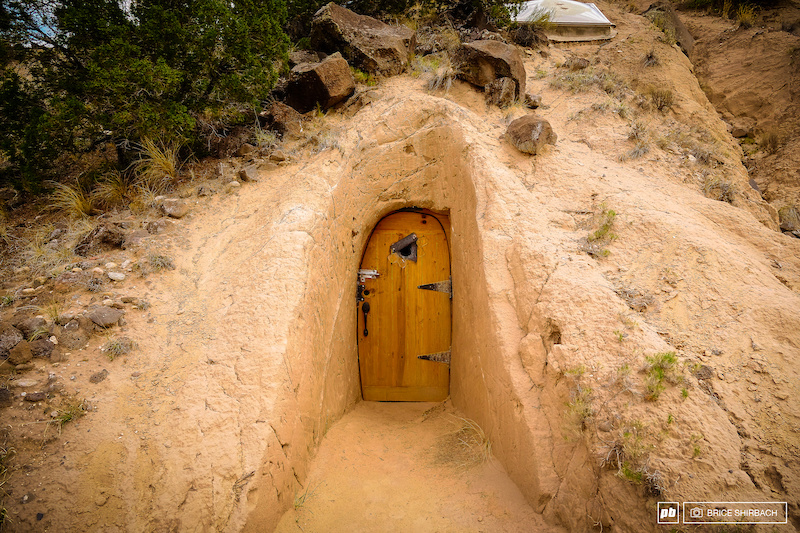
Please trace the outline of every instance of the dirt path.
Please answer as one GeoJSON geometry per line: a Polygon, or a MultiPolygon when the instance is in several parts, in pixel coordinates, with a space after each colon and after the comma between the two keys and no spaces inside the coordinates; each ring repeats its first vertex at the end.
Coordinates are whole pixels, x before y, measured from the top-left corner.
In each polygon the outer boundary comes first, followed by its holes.
{"type": "Polygon", "coordinates": [[[453,409],[427,403],[394,403],[360,402],[353,410],[329,429],[311,466],[305,489],[299,490],[294,506],[282,518],[275,532],[396,531],[478,532],[485,531],[526,532],[553,531],[527,503],[519,490],[494,458],[480,462],[482,451],[477,433],[468,427],[453,409]]]}

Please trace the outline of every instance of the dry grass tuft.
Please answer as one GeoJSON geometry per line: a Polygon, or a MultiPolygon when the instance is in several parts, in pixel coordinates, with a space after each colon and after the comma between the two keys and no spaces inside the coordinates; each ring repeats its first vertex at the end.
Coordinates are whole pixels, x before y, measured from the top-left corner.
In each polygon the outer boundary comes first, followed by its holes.
{"type": "Polygon", "coordinates": [[[658,111],[665,112],[673,106],[675,100],[673,92],[668,89],[652,87],[648,90],[648,94],[653,105],[658,111]]]}
{"type": "Polygon", "coordinates": [[[440,438],[437,455],[437,462],[465,469],[484,463],[491,457],[491,442],[479,424],[473,420],[462,417],[455,417],[459,429],[446,434],[440,438]]]}
{"type": "Polygon", "coordinates": [[[77,182],[74,186],[52,181],[48,183],[54,188],[52,189],[50,206],[55,209],[64,212],[74,218],[81,218],[91,216],[94,211],[94,201],[91,195],[85,190],[81,184],[77,182]]]}
{"type": "Polygon", "coordinates": [[[775,129],[771,129],[762,133],[759,138],[758,143],[763,150],[769,154],[773,154],[777,152],[782,142],[781,133],[775,129]]]}
{"type": "Polygon", "coordinates": [[[105,207],[111,207],[125,204],[134,193],[134,186],[127,177],[118,171],[112,171],[97,183],[94,189],[93,195],[99,204],[105,207]]]}
{"type": "Polygon", "coordinates": [[[181,147],[179,144],[173,143],[157,142],[149,138],[144,138],[139,148],[139,159],[133,164],[138,180],[138,184],[141,188],[157,193],[163,192],[171,188],[178,177],[181,165],[178,155],[181,147]]]}

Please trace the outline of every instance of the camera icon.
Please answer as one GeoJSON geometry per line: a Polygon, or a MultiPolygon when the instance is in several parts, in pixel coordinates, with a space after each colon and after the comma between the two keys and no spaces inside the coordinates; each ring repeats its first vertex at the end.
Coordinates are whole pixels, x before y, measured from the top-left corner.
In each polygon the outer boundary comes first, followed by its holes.
{"type": "Polygon", "coordinates": [[[696,518],[694,519],[702,518],[703,516],[703,509],[700,507],[695,507],[690,509],[689,514],[691,518],[696,518]]]}

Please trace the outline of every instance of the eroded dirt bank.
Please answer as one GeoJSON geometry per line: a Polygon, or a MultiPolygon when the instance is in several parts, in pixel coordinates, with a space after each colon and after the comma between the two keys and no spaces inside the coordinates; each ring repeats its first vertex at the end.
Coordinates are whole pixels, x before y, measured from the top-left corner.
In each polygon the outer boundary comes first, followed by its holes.
{"type": "Polygon", "coordinates": [[[37,492],[34,502],[15,505],[16,530],[115,530],[262,531],[271,529],[307,484],[309,462],[329,427],[359,401],[355,324],[356,272],[369,231],[384,214],[410,205],[449,212],[452,225],[453,317],[451,392],[453,406],[482,426],[508,476],[546,523],[574,531],[613,526],[624,532],[655,529],[655,501],[789,499],[793,523],[798,522],[798,348],[800,344],[800,242],[775,231],[775,214],[746,186],[726,203],[703,195],[716,178],[747,184],[737,149],[678,50],[658,41],[642,18],[616,11],[620,36],[612,44],[556,48],[547,58],[532,53],[526,63],[529,84],[550,106],[542,111],[560,137],[555,147],[534,158],[517,152],[502,138],[508,119],[523,111],[488,108],[476,90],[458,82],[448,94],[427,94],[413,76],[390,78],[329,118],[331,146],[312,158],[260,174],[260,181],[206,203],[204,216],[186,219],[173,237],[176,268],[154,286],[150,316],[131,317],[129,329],[140,343],[140,351],[90,394],[98,409],[65,430],[64,451],[48,455],[18,482],[18,494],[37,492]],[[572,54],[589,58],[597,74],[608,70],[643,87],[667,83],[677,92],[675,105],[665,112],[638,107],[631,87],[607,92],[602,76],[577,94],[550,84],[565,71],[557,66],[572,54]],[[632,118],[619,110],[624,102],[646,126],[651,143],[644,155],[630,157],[632,118]],[[664,379],[654,384],[647,358],[675,352],[664,379]],[[640,60],[653,47],[663,66],[645,69],[640,60]],[[714,147],[716,164],[702,163],[692,150],[714,147]],[[613,235],[588,241],[610,216],[613,235]]]}

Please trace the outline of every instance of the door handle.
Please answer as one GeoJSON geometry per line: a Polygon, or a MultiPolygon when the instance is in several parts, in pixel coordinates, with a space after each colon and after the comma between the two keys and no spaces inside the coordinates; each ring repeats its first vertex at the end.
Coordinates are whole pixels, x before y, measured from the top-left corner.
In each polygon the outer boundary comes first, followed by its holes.
{"type": "Polygon", "coordinates": [[[362,310],[364,317],[364,327],[363,334],[365,337],[368,336],[367,321],[367,316],[370,310],[370,305],[367,301],[362,304],[362,310]]]}

